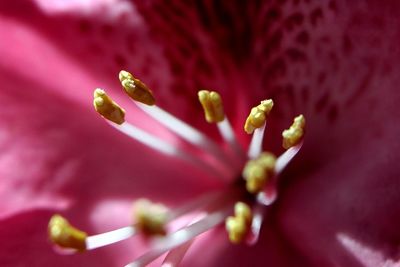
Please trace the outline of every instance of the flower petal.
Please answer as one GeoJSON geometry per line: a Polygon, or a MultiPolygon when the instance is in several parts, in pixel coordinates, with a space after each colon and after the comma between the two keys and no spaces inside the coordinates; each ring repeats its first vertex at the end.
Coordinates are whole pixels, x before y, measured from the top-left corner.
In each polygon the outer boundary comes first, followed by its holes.
{"type": "Polygon", "coordinates": [[[384,4],[368,0],[368,5],[359,3],[336,4],[336,24],[329,23],[331,17],[324,13],[319,20],[321,31],[344,34],[341,47],[336,48],[324,43],[333,54],[337,49],[335,62],[321,55],[311,70],[313,74],[318,68],[331,69],[314,82],[314,93],[310,90],[308,104],[312,99],[313,105],[308,105],[310,131],[307,131],[304,150],[296,164],[286,175],[285,191],[281,199],[278,216],[283,232],[304,255],[308,255],[313,263],[320,266],[394,266],[399,263],[399,254],[400,236],[397,229],[400,219],[398,206],[400,187],[398,177],[400,173],[397,167],[400,129],[398,104],[400,99],[397,88],[400,81],[398,62],[400,55],[397,45],[399,38],[398,32],[394,30],[400,23],[398,16],[399,6],[397,2],[388,1],[384,4]]]}

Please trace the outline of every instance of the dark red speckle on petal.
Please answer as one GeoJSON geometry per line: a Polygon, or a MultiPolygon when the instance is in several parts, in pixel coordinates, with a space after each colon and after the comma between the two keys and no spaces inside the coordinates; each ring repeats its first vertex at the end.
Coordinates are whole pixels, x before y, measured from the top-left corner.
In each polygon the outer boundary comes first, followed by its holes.
{"type": "Polygon", "coordinates": [[[115,62],[118,68],[122,69],[126,69],[127,65],[127,62],[125,57],[121,54],[115,54],[114,59],[115,62]]]}
{"type": "Polygon", "coordinates": [[[101,35],[106,39],[111,38],[112,34],[113,34],[114,30],[113,26],[110,24],[105,24],[100,27],[100,29],[101,35]]]}
{"type": "Polygon", "coordinates": [[[80,32],[84,35],[88,35],[88,34],[92,33],[93,29],[93,26],[89,20],[85,19],[81,19],[78,23],[78,27],[79,31],[80,32]]]}
{"type": "Polygon", "coordinates": [[[308,44],[309,42],[309,38],[310,40],[309,33],[308,35],[307,31],[303,31],[299,33],[298,33],[296,37],[296,42],[301,45],[305,45],[304,46],[308,44]]]}
{"type": "Polygon", "coordinates": [[[286,19],[284,22],[285,26],[287,31],[291,31],[297,26],[301,26],[304,20],[304,17],[302,13],[298,12],[294,13],[287,18],[286,19]]]}
{"type": "Polygon", "coordinates": [[[313,26],[317,26],[317,24],[321,19],[322,21],[323,15],[323,13],[321,8],[317,8],[313,10],[310,15],[310,19],[311,23],[313,26]]]}

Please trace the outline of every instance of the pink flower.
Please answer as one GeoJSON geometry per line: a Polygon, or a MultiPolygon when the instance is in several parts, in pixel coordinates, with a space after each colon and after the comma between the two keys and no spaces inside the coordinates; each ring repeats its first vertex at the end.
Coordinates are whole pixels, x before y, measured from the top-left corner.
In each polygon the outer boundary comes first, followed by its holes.
{"type": "Polygon", "coordinates": [[[133,141],[106,125],[92,109],[91,103],[93,88],[102,87],[124,108],[130,121],[172,144],[182,145],[176,137],[134,107],[119,86],[116,75],[120,69],[128,69],[152,88],[160,106],[222,143],[214,126],[206,124],[196,97],[198,88],[210,88],[219,92],[225,100],[225,110],[242,145],[247,146],[250,140],[241,129],[251,106],[266,98],[274,98],[275,106],[269,118],[264,148],[278,154],[282,153],[280,132],[289,126],[294,116],[301,113],[307,118],[307,133],[302,151],[280,177],[279,197],[265,216],[259,240],[255,246],[231,245],[222,226],[194,241],[183,261],[186,266],[370,266],[399,266],[400,223],[400,187],[397,149],[400,145],[399,102],[399,24],[400,4],[395,1],[289,1],[238,3],[226,1],[200,1],[195,4],[169,3],[161,1],[73,1],[18,0],[0,2],[0,224],[0,266],[124,266],[146,251],[148,244],[138,237],[105,248],[68,256],[56,254],[47,238],[47,224],[52,214],[61,213],[76,226],[94,234],[131,224],[130,208],[133,200],[144,197],[176,207],[202,194],[221,188],[221,185],[178,159],[155,153],[141,144],[133,141]]]}

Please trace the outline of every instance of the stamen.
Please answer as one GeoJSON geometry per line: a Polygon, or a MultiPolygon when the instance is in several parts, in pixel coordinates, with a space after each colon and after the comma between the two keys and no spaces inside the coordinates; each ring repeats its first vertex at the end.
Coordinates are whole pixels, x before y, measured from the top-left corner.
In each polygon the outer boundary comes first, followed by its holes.
{"type": "Polygon", "coordinates": [[[63,248],[72,249],[82,252],[82,251],[86,250],[86,245],[85,241],[87,237],[86,233],[70,225],[70,224],[65,218],[60,215],[56,214],[57,215],[53,215],[49,222],[48,226],[49,236],[52,242],[59,246],[63,248]]]}
{"type": "Polygon", "coordinates": [[[230,210],[229,208],[225,208],[214,212],[210,214],[188,226],[181,229],[161,239],[151,250],[144,254],[133,262],[124,267],[133,267],[144,266],[148,264],[153,261],[166,252],[174,248],[186,243],[194,238],[207,231],[213,228],[222,222],[226,217],[230,210]]]}
{"type": "Polygon", "coordinates": [[[247,234],[249,229],[249,225],[251,224],[252,220],[252,213],[250,207],[246,204],[242,202],[235,203],[235,216],[230,216],[226,219],[225,224],[226,229],[229,235],[229,238],[232,243],[237,244],[241,242],[245,238],[247,234]]]}
{"type": "Polygon", "coordinates": [[[298,144],[302,139],[304,135],[305,121],[304,115],[300,115],[295,118],[294,119],[293,123],[290,127],[289,129],[285,130],[282,132],[283,140],[283,146],[285,149],[289,149],[289,148],[298,144]]]}
{"type": "Polygon", "coordinates": [[[203,108],[205,115],[206,121],[210,123],[215,123],[223,121],[225,117],[221,97],[217,92],[213,91],[202,90],[198,92],[198,97],[201,104],[203,108]]]}
{"type": "Polygon", "coordinates": [[[155,104],[155,99],[150,89],[142,82],[138,79],[134,78],[132,74],[126,71],[122,70],[119,74],[119,79],[126,93],[133,99],[140,102],[150,106],[155,104]]]}
{"type": "Polygon", "coordinates": [[[231,125],[225,115],[222,102],[221,96],[217,92],[213,91],[202,90],[198,92],[198,97],[201,104],[203,108],[205,115],[206,121],[210,123],[216,123],[219,131],[224,140],[229,144],[231,149],[242,159],[243,151],[236,139],[234,132],[231,125]]]}
{"type": "Polygon", "coordinates": [[[97,235],[89,236],[84,232],[70,225],[68,221],[63,217],[57,214],[53,215],[49,223],[49,235],[52,242],[62,248],[67,249],[72,249],[81,252],[87,250],[91,250],[118,242],[127,239],[131,237],[137,233],[135,226],[129,226],[97,235]]]}
{"type": "Polygon", "coordinates": [[[262,101],[261,100],[261,104],[251,109],[251,111],[245,122],[244,129],[248,134],[252,134],[254,130],[263,126],[273,106],[273,101],[270,99],[262,101]]]}
{"type": "Polygon", "coordinates": [[[246,188],[249,192],[254,194],[260,192],[264,187],[268,180],[274,176],[274,171],[276,159],[274,155],[267,152],[263,152],[258,158],[248,161],[245,166],[242,173],[243,177],[246,181],[246,188]]]}
{"type": "Polygon", "coordinates": [[[150,235],[166,235],[165,225],[167,222],[167,215],[168,209],[161,204],[157,203],[157,204],[153,203],[146,199],[139,199],[134,203],[133,212],[133,216],[137,226],[143,233],[150,235]]]}
{"type": "Polygon", "coordinates": [[[155,150],[160,152],[180,159],[191,164],[215,177],[222,179],[227,176],[224,173],[191,154],[186,152],[171,144],[155,136],[150,134],[145,131],[126,122],[120,125],[110,124],[111,126],[139,142],[155,150]]]}
{"type": "Polygon", "coordinates": [[[106,94],[104,90],[98,88],[94,90],[94,98],[93,103],[96,111],[102,116],[106,119],[118,124],[122,124],[124,122],[125,112],[125,111],[106,94]]]}
{"type": "Polygon", "coordinates": [[[266,126],[266,120],[273,107],[273,101],[270,99],[262,101],[257,107],[252,108],[251,112],[246,120],[244,128],[248,134],[254,133],[248,150],[248,156],[251,160],[259,156],[262,150],[263,139],[266,126]]]}

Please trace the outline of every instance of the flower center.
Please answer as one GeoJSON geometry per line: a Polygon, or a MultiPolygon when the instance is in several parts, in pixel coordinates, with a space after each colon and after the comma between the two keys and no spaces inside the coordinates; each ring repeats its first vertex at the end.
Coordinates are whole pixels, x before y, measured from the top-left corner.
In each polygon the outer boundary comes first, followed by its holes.
{"type": "Polygon", "coordinates": [[[170,210],[161,204],[142,199],[135,201],[133,211],[133,221],[132,225],[109,232],[90,236],[74,227],[60,215],[54,215],[49,222],[49,235],[52,242],[61,248],[76,251],[89,250],[112,244],[139,234],[146,235],[151,241],[149,251],[127,266],[141,266],[149,263],[169,250],[165,261],[173,260],[176,266],[183,257],[194,238],[224,222],[230,241],[235,244],[244,242],[250,246],[257,241],[263,220],[265,208],[273,203],[277,197],[277,182],[280,174],[300,149],[303,143],[305,120],[303,114],[296,117],[289,129],[283,131],[283,146],[286,150],[279,158],[269,152],[262,152],[262,145],[267,119],[273,107],[272,99],[265,100],[252,109],[244,125],[245,132],[253,135],[247,154],[237,141],[235,134],[228,119],[225,115],[221,96],[217,92],[204,90],[198,92],[199,101],[204,111],[206,121],[216,125],[227,147],[220,146],[201,132],[156,106],[156,100],[151,90],[142,82],[126,71],[121,71],[118,76],[123,89],[138,107],[187,142],[208,156],[200,157],[139,128],[125,121],[125,110],[116,103],[101,89],[95,89],[93,103],[96,111],[114,128],[141,143],[161,153],[178,158],[200,170],[211,179],[217,179],[226,186],[222,190],[208,193],[177,208],[170,210]],[[176,218],[190,218],[176,229],[176,218]]]}

